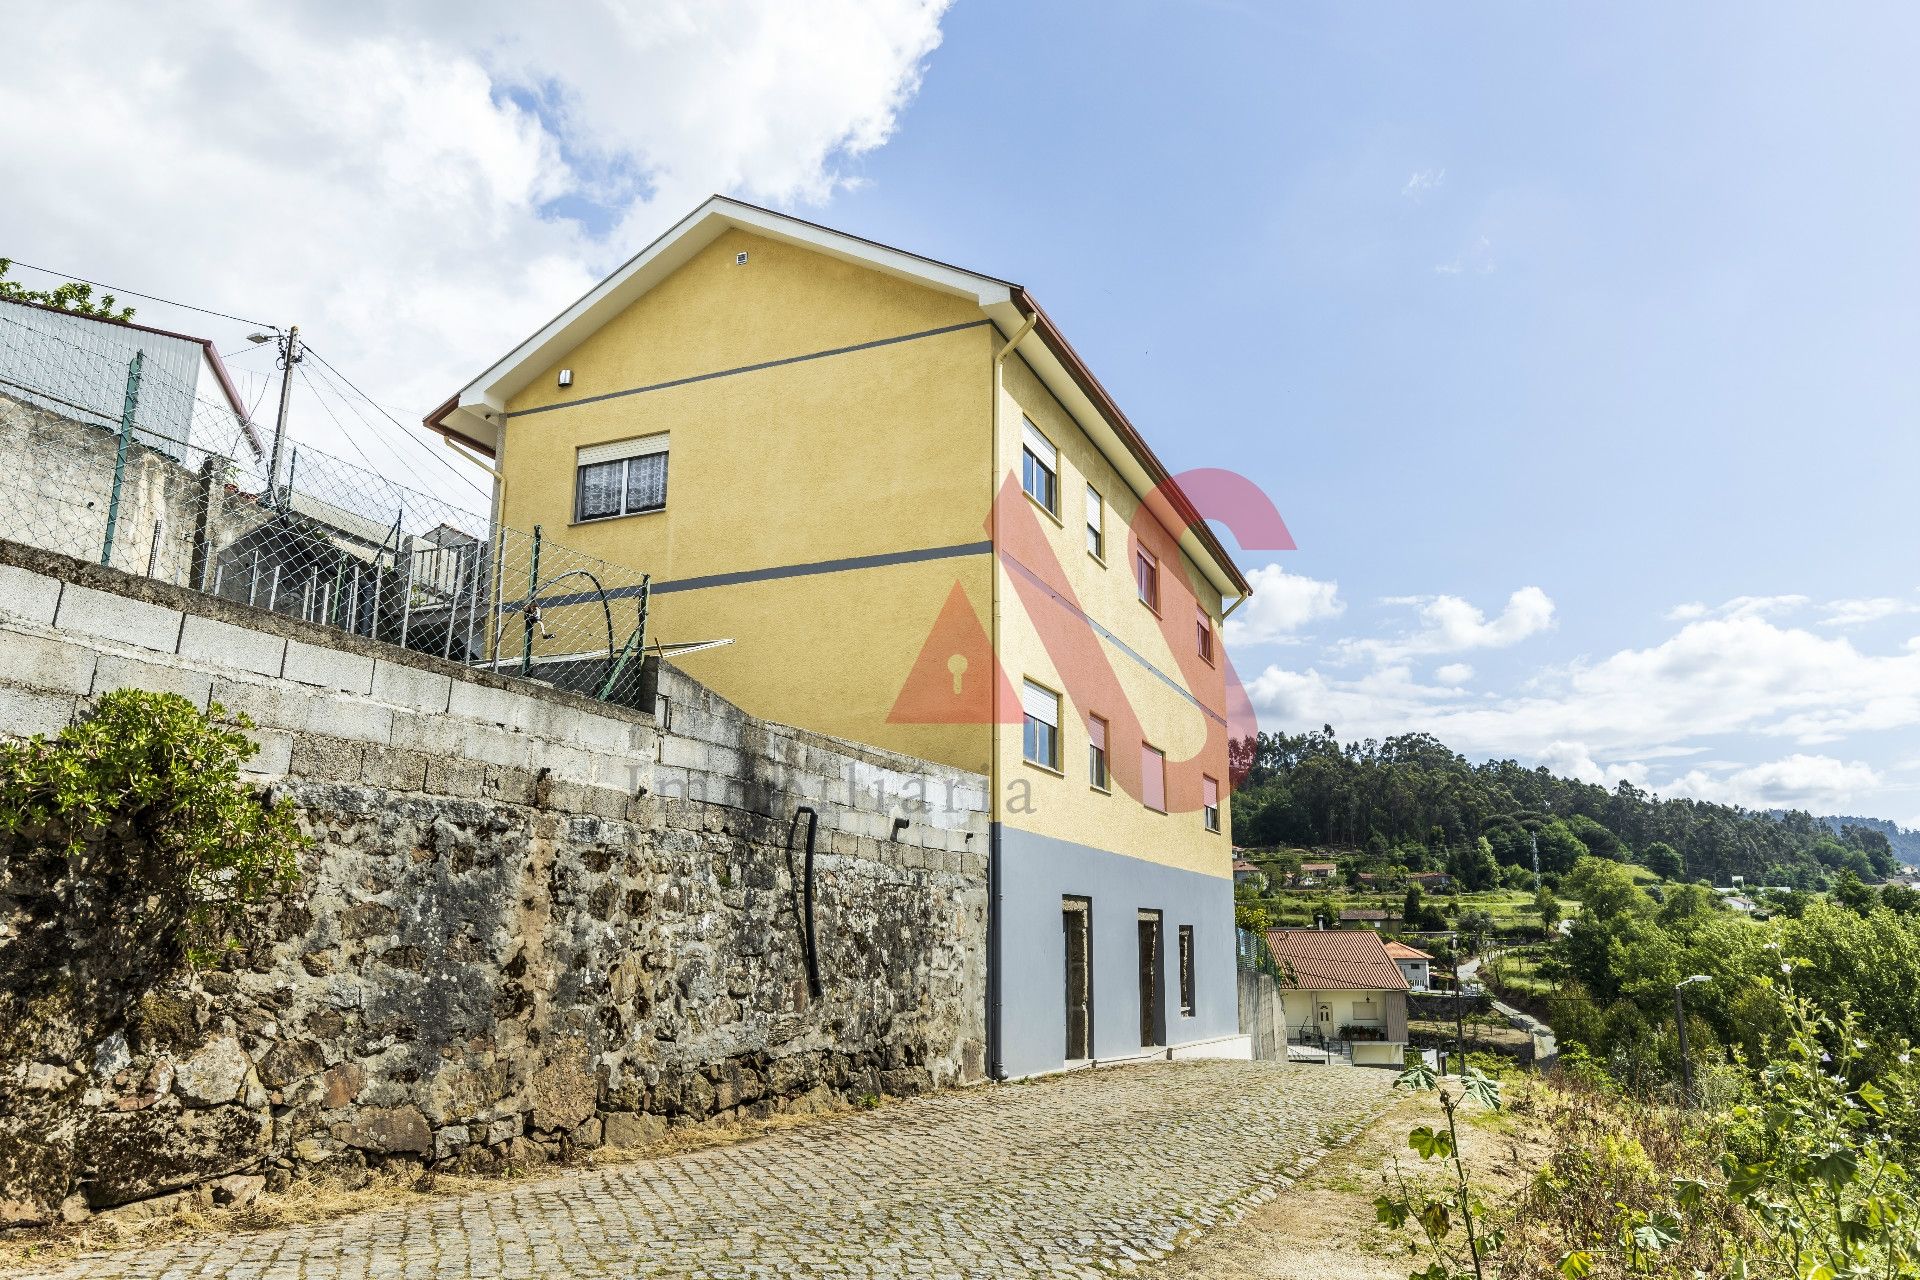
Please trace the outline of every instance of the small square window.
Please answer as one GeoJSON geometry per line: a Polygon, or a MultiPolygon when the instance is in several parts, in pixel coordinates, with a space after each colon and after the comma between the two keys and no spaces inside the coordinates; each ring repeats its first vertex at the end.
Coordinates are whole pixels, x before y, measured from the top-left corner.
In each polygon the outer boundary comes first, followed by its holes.
{"type": "Polygon", "coordinates": [[[1142,743],[1142,781],[1141,800],[1146,807],[1160,813],[1167,813],[1165,755],[1158,748],[1142,743]]]}
{"type": "Polygon", "coordinates": [[[1214,662],[1214,628],[1210,617],[1202,607],[1196,610],[1197,654],[1210,665],[1214,662]]]}
{"type": "Polygon", "coordinates": [[[1022,699],[1024,712],[1023,755],[1027,761],[1057,772],[1060,763],[1059,723],[1060,719],[1060,695],[1028,679],[1024,684],[1022,699]]]}
{"type": "Polygon", "coordinates": [[[582,522],[664,509],[669,469],[665,435],[639,440],[584,447],[577,454],[575,520],[582,522]]]}
{"type": "Polygon", "coordinates": [[[1098,491],[1090,483],[1086,490],[1087,549],[1090,555],[1099,560],[1105,560],[1104,539],[1104,503],[1098,491]]]}
{"type": "Polygon", "coordinates": [[[1221,819],[1219,803],[1219,789],[1217,780],[1209,776],[1202,776],[1203,818],[1205,829],[1210,832],[1219,832],[1221,828],[1221,819]]]}
{"type": "Polygon", "coordinates": [[[1092,714],[1088,717],[1089,737],[1089,785],[1098,790],[1105,791],[1110,790],[1110,773],[1108,755],[1108,723],[1104,718],[1092,714]]]}
{"type": "Polygon", "coordinates": [[[1136,557],[1136,581],[1139,600],[1157,613],[1159,609],[1159,583],[1157,558],[1143,548],[1138,551],[1136,557]]]}
{"type": "Polygon", "coordinates": [[[1058,456],[1056,447],[1028,421],[1024,425],[1022,460],[1022,486],[1024,491],[1051,514],[1058,515],[1058,456]]]}

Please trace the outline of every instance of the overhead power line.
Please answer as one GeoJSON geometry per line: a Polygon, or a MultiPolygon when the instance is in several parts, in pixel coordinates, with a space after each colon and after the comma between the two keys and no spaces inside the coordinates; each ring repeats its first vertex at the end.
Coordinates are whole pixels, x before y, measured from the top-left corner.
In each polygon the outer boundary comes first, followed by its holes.
{"type": "Polygon", "coordinates": [[[109,291],[116,296],[129,296],[249,325],[253,325],[279,332],[279,327],[272,324],[182,302],[31,264],[15,258],[9,260],[16,266],[109,291]]]}
{"type": "MultiPolygon", "coordinates": [[[[383,406],[369,396],[309,345],[305,349],[318,363],[321,368],[345,385],[356,396],[377,410],[391,423],[404,439],[483,496],[490,497],[490,491],[474,480],[470,473],[456,466],[439,451],[432,448],[412,435],[411,430],[383,406]]],[[[351,402],[342,396],[343,401],[352,409],[351,402]]]]}

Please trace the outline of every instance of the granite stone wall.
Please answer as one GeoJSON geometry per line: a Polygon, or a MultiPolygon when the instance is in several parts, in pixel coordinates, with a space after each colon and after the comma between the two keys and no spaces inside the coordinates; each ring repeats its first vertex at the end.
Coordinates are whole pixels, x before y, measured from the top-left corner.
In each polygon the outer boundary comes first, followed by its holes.
{"type": "Polygon", "coordinates": [[[297,891],[261,914],[251,947],[211,972],[150,974],[133,998],[103,1007],[73,998],[96,940],[72,935],[58,955],[24,954],[29,923],[99,886],[52,883],[24,843],[0,848],[0,1225],[72,1218],[183,1190],[242,1200],[309,1167],[348,1175],[393,1160],[452,1170],[536,1163],[607,1143],[639,1144],[670,1126],[977,1081],[983,1077],[987,797],[983,778],[748,717],[670,666],[649,671],[650,711],[615,708],[0,541],[0,732],[53,732],[117,686],[168,690],[254,719],[256,786],[295,809],[308,836],[297,891]],[[804,942],[804,804],[817,812],[814,929],[821,995],[810,995],[804,942]]]}

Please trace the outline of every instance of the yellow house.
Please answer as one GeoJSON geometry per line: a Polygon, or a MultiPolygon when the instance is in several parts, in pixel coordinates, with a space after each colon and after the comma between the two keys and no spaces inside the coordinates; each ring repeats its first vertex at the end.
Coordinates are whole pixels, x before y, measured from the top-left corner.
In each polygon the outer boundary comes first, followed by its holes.
{"type": "Polygon", "coordinates": [[[993,786],[989,1051],[996,1076],[1147,1055],[1238,1052],[1227,769],[1229,674],[1219,624],[1250,587],[1190,500],[1024,288],[763,209],[715,196],[435,410],[427,425],[493,460],[499,522],[653,575],[649,638],[699,649],[678,660],[690,674],[760,716],[982,772],[993,786]]]}

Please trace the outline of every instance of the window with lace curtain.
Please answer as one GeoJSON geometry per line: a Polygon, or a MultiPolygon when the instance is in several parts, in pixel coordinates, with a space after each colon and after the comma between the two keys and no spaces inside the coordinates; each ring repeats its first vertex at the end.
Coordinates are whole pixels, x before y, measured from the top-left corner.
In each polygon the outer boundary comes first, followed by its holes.
{"type": "Polygon", "coordinates": [[[576,522],[581,522],[661,510],[666,502],[668,467],[667,435],[660,435],[581,448],[577,453],[576,522]]]}

